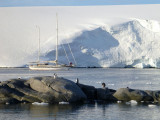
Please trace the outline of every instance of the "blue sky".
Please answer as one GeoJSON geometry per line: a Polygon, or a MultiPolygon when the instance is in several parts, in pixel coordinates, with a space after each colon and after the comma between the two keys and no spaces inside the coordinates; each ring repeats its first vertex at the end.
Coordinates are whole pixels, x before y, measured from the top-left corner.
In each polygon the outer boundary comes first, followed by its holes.
{"type": "Polygon", "coordinates": [[[141,4],[160,4],[160,0],[0,0],[0,7],[4,7],[17,6],[84,6],[101,5],[120,5],[141,4]]]}

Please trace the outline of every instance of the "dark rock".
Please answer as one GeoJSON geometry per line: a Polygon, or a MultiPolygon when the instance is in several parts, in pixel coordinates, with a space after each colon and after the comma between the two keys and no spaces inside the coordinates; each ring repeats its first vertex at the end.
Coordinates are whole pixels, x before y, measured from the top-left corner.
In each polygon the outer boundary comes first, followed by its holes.
{"type": "Polygon", "coordinates": [[[92,101],[96,100],[101,101],[114,102],[118,100],[122,101],[126,101],[135,100],[138,102],[142,101],[147,102],[160,102],[160,91],[141,90],[135,89],[125,88],[121,88],[116,91],[116,90],[105,88],[96,88],[93,86],[85,85],[78,83],[77,84],[72,81],[63,78],[59,78],[59,77],[55,78],[51,76],[46,76],[42,77],[34,77],[27,80],[21,79],[13,79],[6,81],[0,82],[0,103],[13,103],[30,102],[28,103],[37,102],[57,103],[60,102],[71,102],[69,103],[76,102],[83,102],[87,100],[92,101]]]}
{"type": "Polygon", "coordinates": [[[74,102],[83,101],[87,99],[86,95],[83,92],[74,82],[62,78],[58,78],[54,79],[54,77],[48,77],[37,77],[31,78],[28,80],[18,79],[14,79],[6,81],[0,83],[0,103],[11,103],[30,102],[40,102],[55,103],[64,101],[65,102],[74,102]]]}
{"type": "MultiPolygon", "coordinates": [[[[42,101],[41,98],[39,98],[37,97],[39,93],[35,91],[34,91],[24,84],[26,81],[27,80],[22,80],[12,79],[14,80],[9,80],[11,81],[7,82],[7,84],[3,84],[3,86],[0,86],[0,94],[3,94],[5,98],[13,98],[20,102],[33,102],[37,101],[38,102],[42,101]]],[[[45,101],[45,98],[44,99],[45,101]]]]}
{"type": "Polygon", "coordinates": [[[109,90],[112,95],[117,91],[113,89],[109,89],[109,90]]]}
{"type": "Polygon", "coordinates": [[[147,93],[153,97],[155,103],[156,102],[160,102],[160,91],[146,91],[147,93]]]}
{"type": "Polygon", "coordinates": [[[82,90],[86,95],[87,97],[87,99],[92,100],[98,99],[97,98],[97,92],[95,87],[93,86],[85,85],[81,84],[77,84],[82,90]]]}
{"type": "Polygon", "coordinates": [[[78,85],[86,95],[88,100],[100,100],[113,102],[118,100],[113,96],[113,92],[114,94],[116,91],[117,90],[110,89],[96,88],[93,86],[86,85],[80,84],[78,82],[77,86],[78,85]]]}
{"type": "Polygon", "coordinates": [[[113,96],[112,91],[113,93],[112,89],[110,92],[110,89],[106,88],[107,89],[99,88],[97,90],[97,100],[104,100],[105,101],[114,102],[118,100],[113,96]]]}
{"type": "Polygon", "coordinates": [[[119,100],[122,101],[127,101],[134,100],[138,102],[143,101],[154,101],[153,97],[151,96],[153,95],[148,94],[147,91],[139,90],[132,89],[128,88],[121,88],[119,89],[115,92],[113,96],[119,100]]]}
{"type": "Polygon", "coordinates": [[[58,78],[54,79],[53,77],[49,76],[45,77],[37,77],[29,79],[30,87],[34,90],[38,92],[41,92],[47,94],[47,98],[51,98],[51,100],[47,101],[53,103],[55,102],[59,102],[63,101],[68,102],[72,102],[83,101],[87,99],[86,95],[83,92],[75,83],[66,79],[62,78],[58,78]]]}

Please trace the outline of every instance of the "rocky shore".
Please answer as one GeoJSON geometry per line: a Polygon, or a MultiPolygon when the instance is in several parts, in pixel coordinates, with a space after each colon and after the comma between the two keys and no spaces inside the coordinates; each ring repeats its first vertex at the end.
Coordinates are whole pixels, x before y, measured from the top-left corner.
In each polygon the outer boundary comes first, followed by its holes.
{"type": "Polygon", "coordinates": [[[52,76],[45,76],[43,77],[33,77],[26,80],[27,79],[13,79],[6,81],[0,82],[0,104],[24,103],[32,103],[37,102],[42,103],[40,102],[50,103],[55,104],[53,103],[66,102],[72,103],[79,102],[83,102],[95,100],[110,102],[123,101],[129,101],[134,100],[138,102],[160,102],[160,91],[141,90],[137,90],[128,88],[121,88],[117,90],[110,89],[106,88],[96,88],[93,86],[91,86],[73,82],[64,78],[52,76]]]}

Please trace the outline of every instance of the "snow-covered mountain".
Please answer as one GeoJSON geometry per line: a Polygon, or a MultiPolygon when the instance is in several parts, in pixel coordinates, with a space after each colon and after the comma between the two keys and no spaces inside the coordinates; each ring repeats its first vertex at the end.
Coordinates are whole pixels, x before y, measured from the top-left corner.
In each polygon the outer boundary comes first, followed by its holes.
{"type": "Polygon", "coordinates": [[[29,62],[38,60],[37,59],[38,41],[37,37],[38,35],[35,26],[36,25],[40,26],[41,30],[41,60],[51,60],[55,58],[55,45],[54,41],[56,37],[56,24],[55,14],[56,12],[60,13],[59,22],[59,43],[61,44],[59,48],[59,53],[60,61],[67,64],[67,59],[65,58],[65,54],[61,45],[63,44],[69,56],[70,61],[74,62],[66,41],[70,43],[71,48],[76,60],[77,66],[82,67],[135,67],[139,68],[150,67],[155,67],[160,68],[160,15],[155,12],[160,9],[160,5],[138,5],[132,6],[108,6],[74,7],[28,7],[20,8],[22,7],[8,8],[0,8],[0,17],[1,15],[0,24],[0,56],[0,67],[14,67],[25,66],[29,62]]]}
{"type": "MultiPolygon", "coordinates": [[[[160,33],[160,22],[151,20],[147,20],[133,19],[133,20],[114,26],[110,27],[106,26],[101,26],[92,30],[86,30],[81,33],[81,34],[74,38],[69,38],[74,40],[70,44],[70,45],[74,55],[75,55],[76,61],[78,66],[83,67],[89,66],[92,67],[96,66],[97,67],[135,67],[139,68],[148,67],[160,67],[160,33]]],[[[64,61],[65,54],[61,51],[61,61],[65,62],[64,61]]],[[[44,57],[48,57],[50,59],[53,57],[50,52],[44,57]]],[[[69,57],[70,59],[71,57],[71,53],[69,57]]],[[[69,55],[69,50],[67,52],[69,55]]]]}

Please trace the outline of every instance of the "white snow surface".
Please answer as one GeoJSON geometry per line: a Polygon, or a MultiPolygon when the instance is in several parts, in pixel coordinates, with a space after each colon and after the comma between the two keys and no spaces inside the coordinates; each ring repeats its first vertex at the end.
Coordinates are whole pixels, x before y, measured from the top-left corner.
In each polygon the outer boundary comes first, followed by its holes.
{"type": "MultiPolygon", "coordinates": [[[[76,60],[77,66],[82,67],[129,67],[143,68],[148,67],[153,67],[160,68],[160,14],[157,12],[160,11],[160,5],[158,4],[156,5],[126,5],[104,6],[83,6],[75,7],[71,6],[47,7],[0,7],[0,14],[1,17],[0,22],[0,67],[18,67],[27,65],[30,62],[37,60],[38,42],[38,31],[35,26],[37,25],[40,27],[41,49],[41,60],[50,60],[55,59],[56,29],[56,13],[58,13],[59,27],[59,44],[64,45],[69,56],[70,61],[74,62],[69,51],[67,47],[67,43],[70,43],[70,45],[76,60]]],[[[66,63],[65,55],[61,46],[59,48],[59,58],[61,62],[66,63]]]]}

